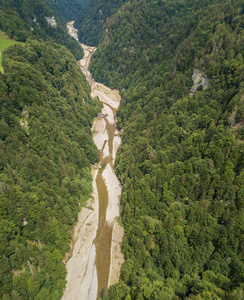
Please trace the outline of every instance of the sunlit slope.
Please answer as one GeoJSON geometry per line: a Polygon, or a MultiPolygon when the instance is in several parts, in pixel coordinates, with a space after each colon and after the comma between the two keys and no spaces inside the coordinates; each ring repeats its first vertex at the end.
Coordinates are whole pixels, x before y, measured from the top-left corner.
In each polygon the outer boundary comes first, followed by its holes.
{"type": "Polygon", "coordinates": [[[140,0],[126,3],[118,12],[106,21],[106,38],[99,46],[91,61],[91,71],[97,81],[120,89],[122,98],[120,108],[117,115],[119,128],[123,128],[122,145],[117,155],[115,167],[123,187],[121,201],[121,218],[125,228],[125,236],[123,243],[126,261],[122,271],[120,283],[104,294],[104,299],[176,299],[241,299],[243,291],[244,271],[243,219],[244,213],[244,142],[244,28],[243,1],[160,1],[140,0]]]}
{"type": "Polygon", "coordinates": [[[20,43],[20,42],[10,39],[4,32],[0,30],[0,71],[3,71],[2,64],[2,51],[6,48],[14,44],[19,43],[20,43]]]}

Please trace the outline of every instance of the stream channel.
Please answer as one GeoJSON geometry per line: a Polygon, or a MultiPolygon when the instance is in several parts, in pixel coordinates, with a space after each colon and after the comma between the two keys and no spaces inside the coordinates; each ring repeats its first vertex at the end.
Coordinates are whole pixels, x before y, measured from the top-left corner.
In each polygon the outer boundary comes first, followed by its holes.
{"type": "MultiPolygon", "coordinates": [[[[86,207],[83,207],[79,215],[77,224],[74,228],[70,254],[65,260],[67,271],[67,284],[62,299],[95,300],[101,296],[102,289],[118,282],[120,272],[124,259],[121,249],[121,245],[123,236],[123,228],[118,225],[117,220],[119,214],[119,210],[121,191],[121,187],[114,171],[114,164],[116,153],[121,143],[118,131],[116,127],[116,113],[121,99],[118,91],[112,90],[101,84],[94,81],[91,74],[88,69],[90,58],[97,48],[80,44],[84,51],[84,55],[83,59],[79,61],[79,65],[91,87],[91,97],[98,97],[103,104],[102,113],[94,120],[92,129],[94,142],[100,152],[100,161],[98,165],[93,167],[92,171],[93,179],[93,198],[88,201],[86,207]]],[[[67,24],[69,34],[78,40],[77,31],[73,26],[73,21],[67,24]]]]}

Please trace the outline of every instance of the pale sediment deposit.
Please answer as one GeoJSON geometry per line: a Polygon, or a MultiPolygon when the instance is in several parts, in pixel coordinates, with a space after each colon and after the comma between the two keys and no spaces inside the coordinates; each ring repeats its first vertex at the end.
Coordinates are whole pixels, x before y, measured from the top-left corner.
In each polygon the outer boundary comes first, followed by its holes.
{"type": "MultiPolygon", "coordinates": [[[[93,241],[96,235],[97,226],[98,222],[98,198],[96,184],[95,180],[98,170],[92,170],[93,180],[93,199],[90,199],[87,204],[87,207],[83,207],[78,217],[78,221],[75,227],[74,226],[73,241],[71,247],[72,252],[71,256],[67,262],[66,266],[67,270],[67,278],[66,276],[67,283],[65,291],[62,298],[64,300],[77,299],[89,299],[89,291],[94,292],[89,289],[92,285],[92,278],[94,282],[94,273],[96,273],[95,262],[95,256],[94,252],[93,241]],[[86,282],[91,282],[88,285],[84,284],[86,282]]],[[[94,291],[94,283],[93,285],[93,289],[94,291]]]]}
{"type": "Polygon", "coordinates": [[[104,142],[108,140],[108,134],[106,128],[106,121],[103,119],[99,119],[95,121],[93,127],[93,138],[94,142],[98,149],[98,150],[102,150],[104,143],[104,142]]]}
{"type": "Polygon", "coordinates": [[[112,90],[100,83],[94,82],[94,83],[92,86],[92,91],[91,96],[94,97],[96,96],[99,97],[100,101],[101,101],[106,104],[110,105],[113,109],[117,109],[119,106],[121,98],[118,91],[116,90],[112,90]]]}
{"type": "Polygon", "coordinates": [[[116,156],[117,151],[121,144],[121,140],[120,135],[118,129],[117,131],[116,129],[115,134],[113,141],[113,164],[114,164],[116,156]]]}
{"type": "MultiPolygon", "coordinates": [[[[100,98],[98,99],[104,103],[101,116],[95,119],[92,128],[94,142],[100,152],[101,163],[92,170],[93,180],[93,198],[88,201],[87,208],[82,208],[76,225],[74,230],[71,248],[71,256],[66,264],[67,268],[67,285],[62,299],[96,300],[102,289],[118,282],[122,266],[124,262],[124,257],[121,251],[121,247],[124,231],[122,227],[116,222],[119,215],[120,205],[121,186],[115,174],[113,166],[116,154],[121,142],[118,130],[116,129],[115,114],[120,102],[120,96],[118,90],[112,90],[101,84],[94,81],[88,67],[91,55],[95,52],[96,48],[81,44],[84,51],[84,57],[79,64],[87,79],[91,87],[91,96],[100,98]],[[109,258],[107,263],[105,256],[109,258]],[[101,253],[101,251],[106,251],[106,253],[101,253]]],[[[73,22],[69,22],[67,25],[70,35],[78,40],[77,34],[77,30],[73,28],[73,22]]]]}
{"type": "Polygon", "coordinates": [[[113,170],[110,164],[107,164],[102,174],[105,183],[107,187],[108,193],[108,205],[106,213],[106,220],[109,224],[113,225],[116,220],[119,216],[119,208],[121,192],[121,188],[120,183],[115,175],[113,170]]]}
{"type": "Polygon", "coordinates": [[[122,267],[125,261],[124,256],[121,250],[122,242],[124,234],[124,228],[119,225],[117,221],[116,223],[115,221],[113,229],[111,252],[111,263],[110,270],[109,283],[108,285],[110,286],[115,284],[118,283],[122,267]]]}

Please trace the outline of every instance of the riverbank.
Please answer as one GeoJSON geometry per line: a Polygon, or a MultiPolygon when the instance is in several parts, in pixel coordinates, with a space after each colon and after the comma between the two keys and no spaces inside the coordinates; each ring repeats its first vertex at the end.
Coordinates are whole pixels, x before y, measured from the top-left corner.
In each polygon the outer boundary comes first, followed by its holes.
{"type": "MultiPolygon", "coordinates": [[[[67,282],[66,288],[62,298],[64,300],[89,299],[89,292],[91,288],[95,289],[95,296],[96,294],[96,286],[92,285],[88,286],[89,281],[95,283],[96,272],[95,267],[95,253],[93,245],[93,241],[96,235],[98,223],[98,195],[96,186],[96,182],[95,182],[98,170],[92,169],[93,183],[93,198],[87,201],[87,206],[82,208],[78,216],[78,221],[74,228],[71,246],[71,255],[66,264],[67,274],[66,278],[67,282]]],[[[91,299],[96,299],[96,297],[90,298],[91,299]]]]}
{"type": "MultiPolygon", "coordinates": [[[[94,143],[101,152],[101,157],[100,166],[105,165],[104,170],[97,166],[92,170],[93,180],[93,198],[88,201],[87,208],[83,207],[78,217],[78,221],[74,229],[71,248],[71,256],[66,265],[67,269],[67,284],[62,300],[75,299],[88,299],[95,300],[101,289],[118,282],[122,266],[124,262],[124,257],[121,251],[121,246],[124,233],[123,229],[117,222],[119,211],[121,188],[120,184],[114,172],[113,165],[117,151],[121,143],[121,140],[115,126],[115,113],[119,106],[121,98],[118,91],[112,90],[101,84],[94,81],[88,67],[91,55],[95,52],[96,48],[81,44],[84,51],[84,58],[78,62],[91,87],[91,96],[100,98],[98,99],[104,103],[102,111],[103,116],[95,119],[92,127],[94,143]],[[106,285],[100,283],[99,277],[103,277],[100,267],[97,271],[97,267],[102,263],[97,261],[101,255],[96,252],[98,240],[96,236],[100,230],[101,223],[100,218],[100,211],[99,198],[100,190],[98,193],[97,182],[97,176],[101,176],[107,190],[108,203],[106,208],[105,217],[106,226],[112,227],[110,237],[106,237],[111,241],[107,248],[110,262],[108,273],[108,279],[106,285]]],[[[73,28],[73,21],[67,24],[70,36],[71,35],[78,40],[77,34],[77,30],[73,28]]]]}

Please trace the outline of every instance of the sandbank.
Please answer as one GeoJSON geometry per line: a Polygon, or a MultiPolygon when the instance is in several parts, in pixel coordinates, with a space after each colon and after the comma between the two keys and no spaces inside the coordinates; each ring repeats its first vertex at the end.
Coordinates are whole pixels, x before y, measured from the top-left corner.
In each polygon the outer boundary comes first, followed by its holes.
{"type": "Polygon", "coordinates": [[[106,213],[106,220],[109,224],[113,224],[119,216],[120,199],[121,193],[121,186],[119,181],[115,174],[114,170],[111,168],[110,164],[107,164],[102,174],[105,183],[107,187],[108,193],[108,205],[106,213]]]}
{"type": "Polygon", "coordinates": [[[124,256],[124,255],[121,250],[122,242],[124,234],[124,228],[119,225],[116,221],[113,227],[113,235],[111,249],[111,263],[109,281],[108,287],[117,283],[118,283],[122,267],[125,261],[124,256]]]}
{"type": "Polygon", "coordinates": [[[92,278],[95,271],[95,257],[92,253],[94,252],[93,247],[93,241],[96,235],[97,228],[98,224],[98,196],[96,184],[95,180],[97,175],[98,170],[92,170],[93,182],[93,192],[92,197],[87,203],[87,207],[83,207],[80,212],[78,216],[78,221],[74,228],[73,237],[71,245],[71,249],[72,255],[66,263],[67,275],[66,277],[67,283],[65,291],[62,297],[62,300],[77,299],[84,300],[88,299],[88,294],[89,288],[83,284],[84,278],[92,278]]]}

